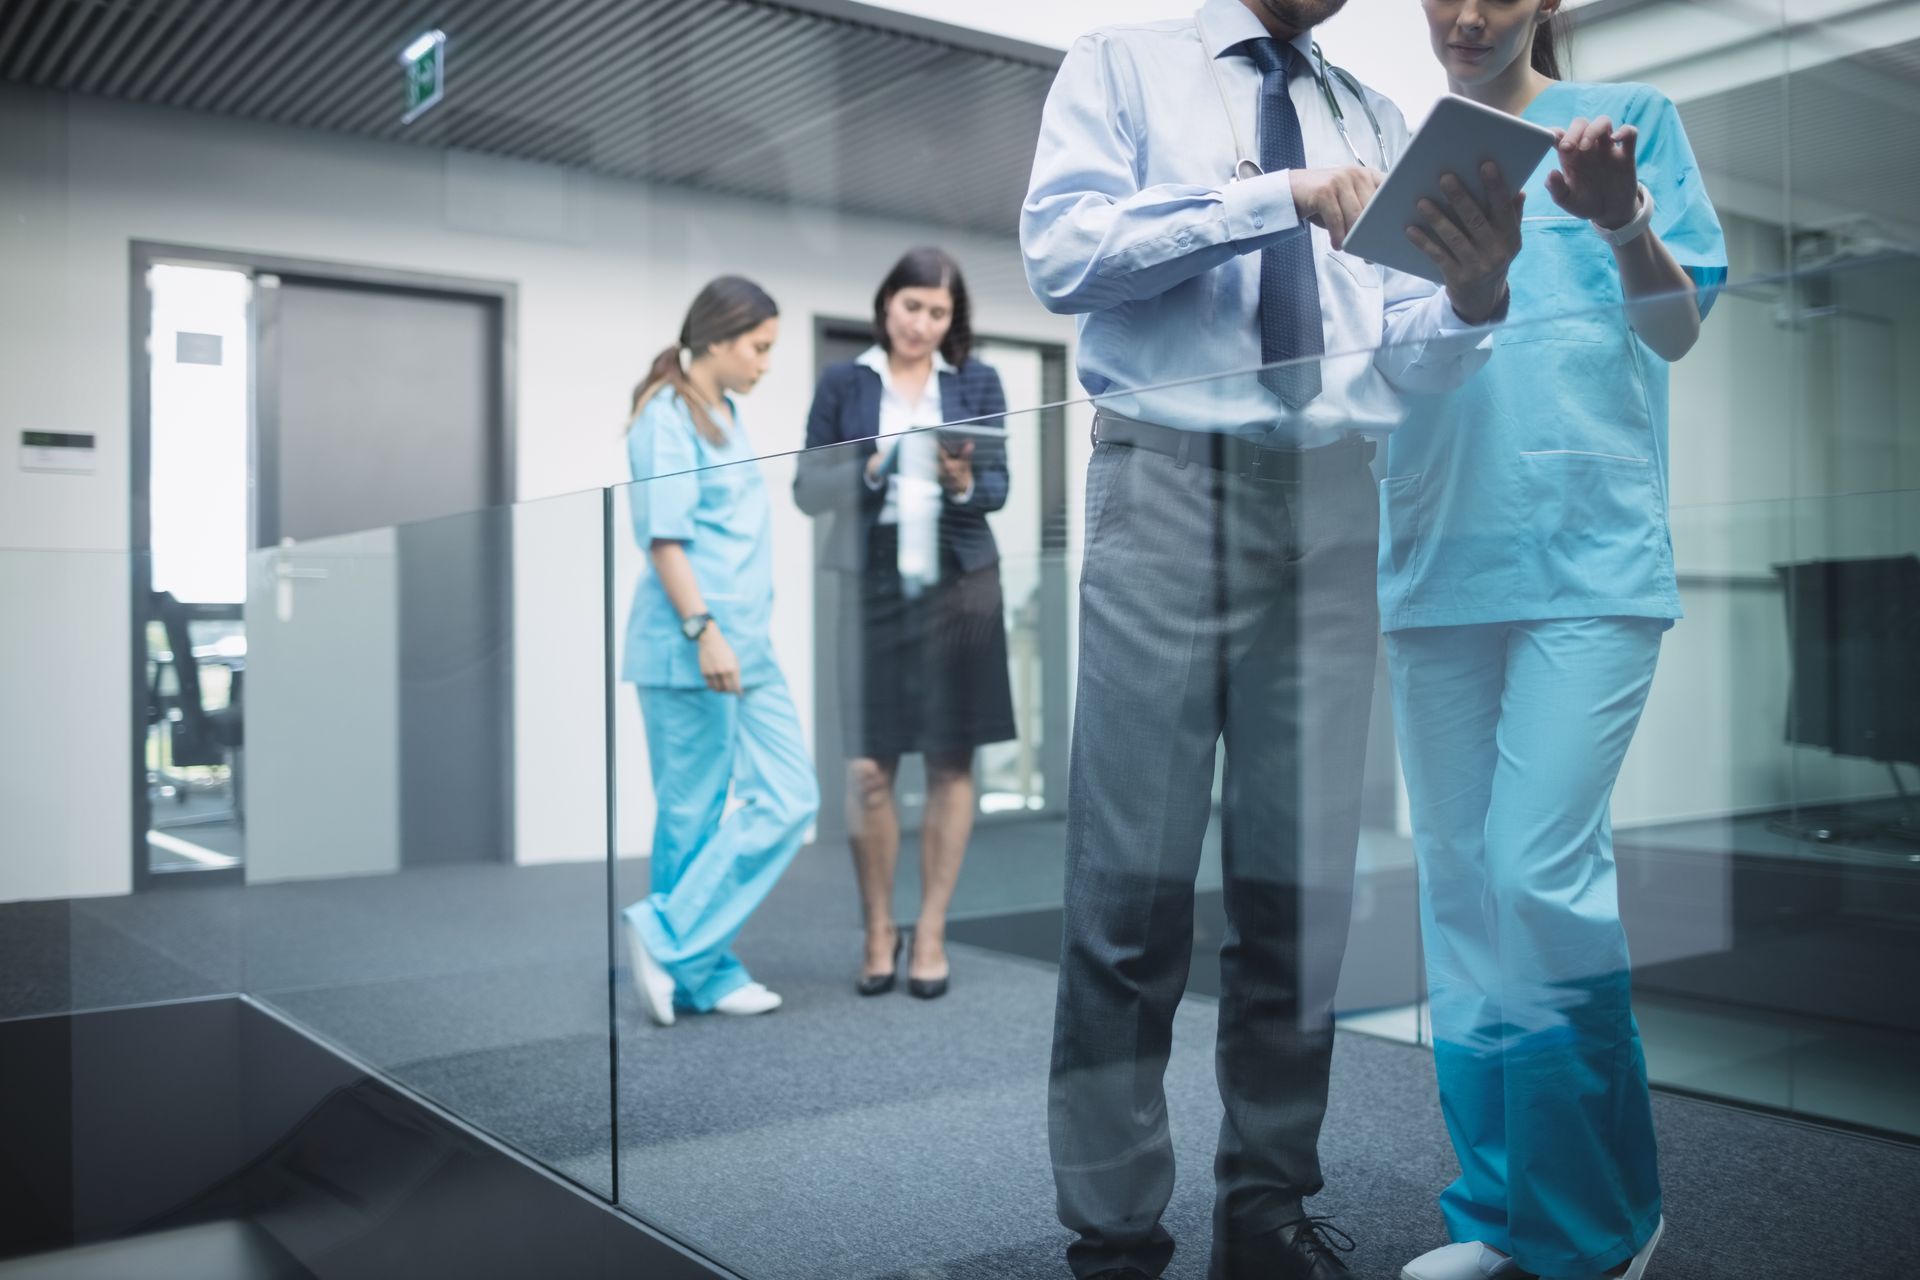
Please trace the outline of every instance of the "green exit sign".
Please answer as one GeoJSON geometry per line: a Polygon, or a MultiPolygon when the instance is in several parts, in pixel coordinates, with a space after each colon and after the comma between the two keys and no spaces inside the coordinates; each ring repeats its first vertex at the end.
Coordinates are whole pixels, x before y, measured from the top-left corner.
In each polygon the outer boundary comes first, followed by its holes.
{"type": "Polygon", "coordinates": [[[439,102],[444,95],[446,35],[436,28],[424,34],[407,46],[399,58],[406,77],[406,111],[401,122],[408,125],[439,102]]]}

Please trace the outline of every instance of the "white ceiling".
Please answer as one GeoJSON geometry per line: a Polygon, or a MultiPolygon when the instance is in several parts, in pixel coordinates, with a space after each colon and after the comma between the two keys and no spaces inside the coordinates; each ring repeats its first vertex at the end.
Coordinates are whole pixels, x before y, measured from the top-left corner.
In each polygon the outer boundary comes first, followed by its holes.
{"type": "MultiPolygon", "coordinates": [[[[1726,209],[1769,220],[1819,225],[1868,215],[1894,235],[1920,240],[1920,52],[1920,0],[1564,0],[1565,11],[1581,10],[1572,41],[1572,72],[1581,79],[1648,80],[1681,103],[1691,140],[1717,198],[1726,209]],[[1785,198],[1789,176],[1796,195],[1790,210],[1785,198]]],[[[1415,0],[1350,0],[1318,33],[1329,57],[1396,101],[1413,124],[1418,124],[1445,86],[1415,0]]],[[[1062,50],[1094,26],[1184,17],[1200,0],[863,0],[870,5],[1062,50]]]]}
{"type": "MultiPolygon", "coordinates": [[[[464,0],[254,0],[241,12],[224,0],[0,0],[0,80],[443,147],[576,165],[622,176],[980,229],[1009,230],[1025,185],[1037,116],[1061,48],[1091,23],[1184,15],[1191,0],[879,0],[892,14],[849,0],[464,0]],[[398,124],[401,82],[392,58],[432,10],[449,34],[449,101],[409,128],[398,124]],[[715,112],[694,89],[717,76],[766,87],[779,108],[775,118],[715,112]],[[925,26],[929,17],[970,31],[925,26]]],[[[1582,78],[1649,80],[1680,102],[1697,155],[1723,208],[1779,221],[1791,169],[1794,222],[1809,226],[1867,213],[1904,238],[1920,234],[1920,0],[1595,0],[1583,7],[1572,53],[1582,78]]],[[[1353,0],[1320,34],[1331,58],[1395,98],[1416,122],[1443,86],[1414,0],[1353,0]]]]}
{"type": "Polygon", "coordinates": [[[0,0],[0,81],[424,146],[560,164],[606,174],[749,197],[1004,233],[1013,231],[1032,161],[1035,127],[1059,55],[1024,45],[985,51],[930,28],[912,33],[852,17],[769,0],[309,0],[0,0]],[[411,124],[402,124],[404,78],[395,57],[430,21],[446,33],[447,99],[411,124]],[[749,85],[753,93],[715,93],[714,85],[749,85]]]}
{"type": "Polygon", "coordinates": [[[1574,37],[1575,71],[1584,78],[1650,81],[1679,103],[1692,145],[1716,202],[1725,210],[1799,226],[1819,226],[1868,218],[1896,239],[1920,244],[1920,0],[1602,0],[1574,37]]]}
{"type": "Polygon", "coordinates": [[[1680,106],[1687,130],[1710,189],[1720,206],[1777,222],[1788,214],[1783,194],[1790,183],[1794,196],[1790,219],[1798,226],[1817,226],[1869,217],[1884,231],[1905,242],[1920,244],[1920,75],[1920,41],[1819,64],[1783,80],[1761,81],[1696,98],[1680,106]]]}

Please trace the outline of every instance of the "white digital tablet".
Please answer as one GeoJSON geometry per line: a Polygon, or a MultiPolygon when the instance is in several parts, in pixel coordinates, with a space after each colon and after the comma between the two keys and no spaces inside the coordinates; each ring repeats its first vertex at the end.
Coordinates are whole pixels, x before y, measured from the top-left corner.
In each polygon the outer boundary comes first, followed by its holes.
{"type": "Polygon", "coordinates": [[[1554,144],[1554,131],[1454,94],[1441,98],[1347,235],[1342,251],[1440,283],[1442,273],[1405,235],[1406,226],[1426,226],[1416,204],[1424,196],[1446,207],[1439,180],[1446,171],[1456,173],[1476,199],[1484,201],[1486,188],[1478,173],[1481,163],[1490,159],[1498,165],[1511,191],[1518,192],[1554,144]]]}

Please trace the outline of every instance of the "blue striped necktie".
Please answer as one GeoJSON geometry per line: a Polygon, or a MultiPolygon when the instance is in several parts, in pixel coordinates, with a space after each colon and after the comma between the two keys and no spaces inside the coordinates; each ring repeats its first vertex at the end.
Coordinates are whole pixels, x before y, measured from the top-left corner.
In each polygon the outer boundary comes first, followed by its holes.
{"type": "MultiPolygon", "coordinates": [[[[1261,251],[1259,314],[1263,364],[1296,359],[1302,363],[1262,370],[1259,380],[1290,406],[1298,409],[1321,392],[1321,369],[1318,357],[1324,354],[1324,335],[1311,232],[1305,220],[1261,251]]],[[[1295,47],[1262,36],[1241,45],[1262,74],[1259,121],[1259,161],[1265,173],[1306,168],[1304,141],[1299,119],[1289,93],[1289,82],[1302,56],[1295,47]]]]}

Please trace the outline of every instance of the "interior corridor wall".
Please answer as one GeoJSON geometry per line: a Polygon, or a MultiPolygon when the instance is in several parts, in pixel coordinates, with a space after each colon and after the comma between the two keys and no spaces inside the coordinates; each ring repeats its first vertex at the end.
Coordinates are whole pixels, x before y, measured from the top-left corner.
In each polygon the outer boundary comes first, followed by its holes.
{"type": "MultiPolygon", "coordinates": [[[[769,378],[746,405],[749,425],[763,451],[797,446],[811,388],[813,315],[864,316],[882,271],[910,243],[939,239],[967,265],[983,331],[1070,344],[1073,327],[1030,301],[1011,240],[703,196],[564,170],[56,95],[0,86],[0,272],[10,300],[0,311],[0,428],[94,431],[102,443],[97,474],[53,477],[0,466],[0,544],[7,600],[40,602],[10,612],[0,658],[46,678],[6,681],[7,723],[40,727],[0,741],[0,899],[125,892],[130,885],[127,618],[128,242],[143,239],[511,281],[519,288],[517,488],[525,507],[516,519],[516,849],[528,861],[601,857],[604,819],[598,499],[581,493],[625,478],[621,432],[628,392],[646,359],[669,340],[694,289],[723,269],[755,275],[784,303],[789,324],[769,378]]],[[[1790,798],[1879,793],[1883,772],[1781,744],[1785,649],[1775,602],[1695,583],[1616,800],[1621,825],[1776,805],[1790,798]]],[[[1722,308],[1674,379],[1674,501],[1706,507],[1784,498],[1824,482],[1817,432],[1784,379],[1791,347],[1766,307],[1722,308]]],[[[811,528],[785,498],[791,463],[777,457],[763,464],[772,493],[780,580],[777,638],[805,722],[812,723],[811,528]]],[[[616,692],[622,853],[645,852],[652,822],[643,743],[631,690],[616,692]]],[[[1779,229],[1730,217],[1739,278],[1779,267],[1779,229]]],[[[1069,414],[1069,533],[1077,552],[1088,414],[1069,414]]],[[[1863,288],[1850,305],[1897,322],[1904,343],[1920,323],[1912,300],[1863,288]]],[[[1719,537],[1696,526],[1677,530],[1682,571],[1723,568],[1719,537]]],[[[623,523],[617,535],[616,625],[623,620],[639,561],[623,523]]],[[[1898,403],[1911,409],[1914,372],[1903,369],[1898,403]]],[[[1901,470],[1910,485],[1920,456],[1908,449],[1901,470]]]]}
{"type": "MultiPolygon", "coordinates": [[[[754,276],[782,303],[786,326],[770,375],[745,405],[748,430],[765,453],[798,447],[811,394],[813,316],[866,317],[875,285],[901,251],[919,242],[945,244],[967,268],[979,330],[1047,342],[1071,342],[1072,322],[1046,313],[1028,295],[1013,238],[955,234],[942,229],[715,197],[561,169],[0,86],[0,268],[10,301],[0,312],[0,427],[95,432],[101,461],[93,476],[46,476],[0,466],[0,548],[98,552],[64,581],[72,607],[9,609],[9,646],[62,665],[62,679],[35,686],[8,678],[10,724],[59,725],[63,750],[19,732],[0,745],[0,898],[121,893],[130,888],[128,734],[128,243],[147,240],[513,282],[518,288],[516,492],[533,505],[516,522],[516,844],[525,860],[603,856],[603,701],[597,612],[600,596],[597,498],[557,498],[626,479],[622,429],[632,385],[653,355],[672,340],[695,290],[722,271],[754,276]]],[[[777,457],[763,464],[773,503],[778,582],[776,640],[786,669],[800,678],[812,667],[811,525],[787,500],[791,462],[777,457]]],[[[622,757],[623,851],[645,851],[651,806],[635,702],[625,687],[616,699],[622,757]]],[[[811,724],[811,688],[794,679],[802,719],[811,724]]],[[[621,621],[633,588],[626,576],[613,592],[621,621]]],[[[632,566],[625,526],[615,543],[632,566]]]]}

